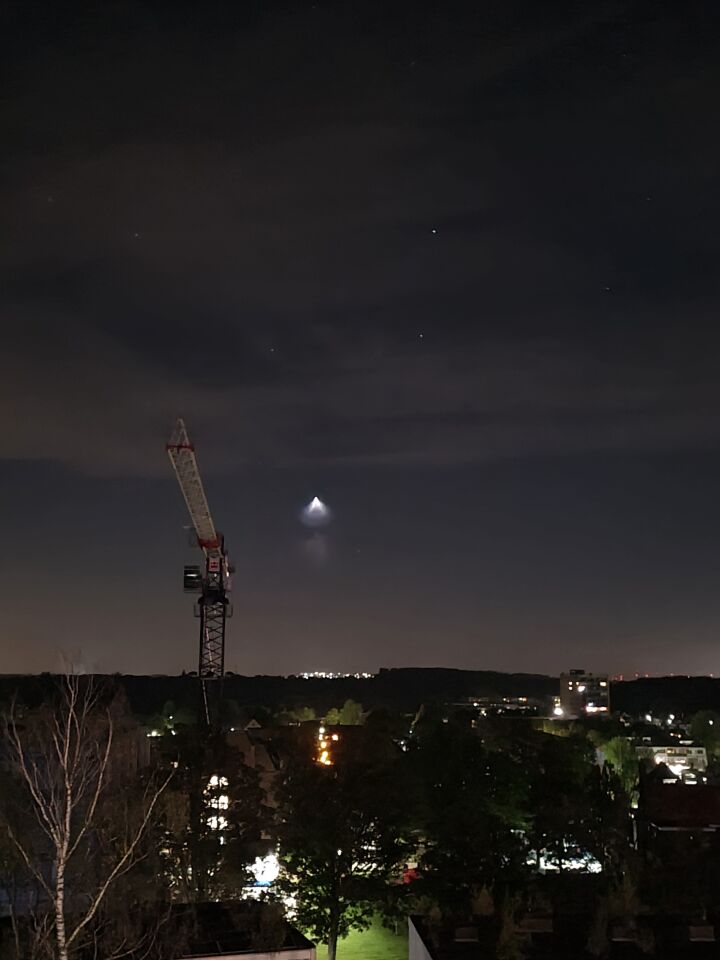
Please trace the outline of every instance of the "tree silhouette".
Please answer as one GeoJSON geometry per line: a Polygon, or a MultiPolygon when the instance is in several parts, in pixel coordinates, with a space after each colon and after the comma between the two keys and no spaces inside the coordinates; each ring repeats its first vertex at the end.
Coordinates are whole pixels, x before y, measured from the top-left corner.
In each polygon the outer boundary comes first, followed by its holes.
{"type": "Polygon", "coordinates": [[[341,757],[335,765],[327,767],[309,763],[298,763],[289,773],[279,794],[279,848],[284,869],[283,889],[297,899],[297,922],[319,940],[328,943],[328,960],[335,960],[338,940],[354,928],[362,929],[368,926],[375,911],[383,902],[393,879],[397,879],[405,854],[402,830],[404,811],[402,787],[394,763],[356,754],[350,759],[341,757]]]}

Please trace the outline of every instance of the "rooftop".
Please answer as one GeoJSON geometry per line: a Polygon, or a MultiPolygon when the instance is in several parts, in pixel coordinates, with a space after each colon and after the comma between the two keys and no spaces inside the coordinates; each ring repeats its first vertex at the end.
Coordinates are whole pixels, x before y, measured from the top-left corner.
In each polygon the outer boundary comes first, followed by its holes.
{"type": "Polygon", "coordinates": [[[247,953],[271,952],[273,956],[304,949],[312,949],[314,944],[282,918],[270,913],[266,904],[248,901],[212,903],[176,907],[173,911],[173,921],[180,926],[187,924],[189,931],[184,949],[178,954],[179,958],[217,957],[247,953]]]}
{"type": "Polygon", "coordinates": [[[644,819],[660,827],[680,829],[697,829],[720,825],[720,786],[711,784],[699,783],[691,785],[680,782],[672,783],[664,783],[653,780],[643,784],[640,805],[640,813],[644,819]]]}

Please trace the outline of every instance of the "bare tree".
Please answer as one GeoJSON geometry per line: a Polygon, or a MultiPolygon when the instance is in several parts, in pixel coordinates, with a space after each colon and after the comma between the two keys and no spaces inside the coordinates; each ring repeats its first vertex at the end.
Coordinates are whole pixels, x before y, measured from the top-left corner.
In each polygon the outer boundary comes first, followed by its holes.
{"type": "MultiPolygon", "coordinates": [[[[105,703],[92,678],[65,675],[58,704],[24,722],[14,702],[6,719],[5,732],[9,759],[26,798],[26,823],[29,817],[29,829],[20,829],[17,819],[7,817],[4,827],[28,874],[46,897],[47,907],[35,915],[35,938],[55,960],[68,960],[93,938],[101,917],[101,910],[118,880],[128,874],[146,855],[142,842],[173,773],[146,783],[135,807],[124,806],[119,789],[122,775],[112,706],[105,703]]],[[[113,956],[128,955],[128,941],[124,939],[113,956]]]]}

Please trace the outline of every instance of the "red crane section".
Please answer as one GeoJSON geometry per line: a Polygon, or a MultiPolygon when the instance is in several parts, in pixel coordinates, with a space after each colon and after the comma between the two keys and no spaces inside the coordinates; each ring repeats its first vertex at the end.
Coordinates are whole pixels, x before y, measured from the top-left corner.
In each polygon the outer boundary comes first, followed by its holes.
{"type": "Polygon", "coordinates": [[[197,535],[199,545],[204,551],[220,552],[220,541],[213,522],[196,459],[193,445],[190,441],[183,419],[178,419],[175,428],[166,448],[197,535]]]}
{"type": "Polygon", "coordinates": [[[231,585],[229,564],[222,535],[216,530],[208,504],[195,455],[194,447],[190,440],[183,419],[178,419],[166,449],[189,513],[196,535],[198,545],[203,552],[205,561],[204,570],[197,566],[185,568],[184,586],[186,591],[201,593],[194,612],[200,619],[200,642],[198,674],[203,684],[203,692],[208,723],[211,719],[205,681],[223,679],[226,621],[232,613],[228,597],[231,585]]]}

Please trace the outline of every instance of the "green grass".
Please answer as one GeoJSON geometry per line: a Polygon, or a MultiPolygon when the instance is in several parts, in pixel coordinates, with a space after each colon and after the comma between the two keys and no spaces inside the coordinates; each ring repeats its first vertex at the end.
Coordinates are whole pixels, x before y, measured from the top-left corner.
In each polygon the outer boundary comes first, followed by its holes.
{"type": "MultiPolygon", "coordinates": [[[[408,950],[406,924],[399,923],[398,928],[400,932],[398,936],[383,926],[377,919],[368,930],[360,932],[352,931],[347,938],[338,942],[337,955],[337,960],[407,960],[408,950]]],[[[323,945],[317,945],[317,960],[327,960],[327,948],[323,945]]]]}

